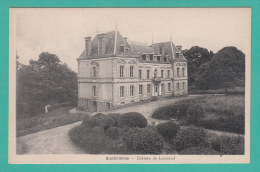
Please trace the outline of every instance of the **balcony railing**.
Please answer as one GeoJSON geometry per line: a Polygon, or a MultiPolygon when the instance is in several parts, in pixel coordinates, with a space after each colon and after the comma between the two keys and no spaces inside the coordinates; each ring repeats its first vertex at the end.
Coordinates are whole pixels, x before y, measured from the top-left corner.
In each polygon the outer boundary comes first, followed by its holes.
{"type": "Polygon", "coordinates": [[[154,77],[153,76],[152,81],[155,85],[159,85],[157,84],[161,83],[161,77],[154,77]]]}

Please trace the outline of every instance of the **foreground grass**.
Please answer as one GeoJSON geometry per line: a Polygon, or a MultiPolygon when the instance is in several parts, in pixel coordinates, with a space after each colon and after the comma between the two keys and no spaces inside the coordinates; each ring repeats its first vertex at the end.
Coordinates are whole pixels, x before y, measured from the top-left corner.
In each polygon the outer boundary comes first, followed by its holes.
{"type": "Polygon", "coordinates": [[[85,114],[70,114],[69,111],[72,107],[63,107],[56,109],[46,114],[37,115],[37,116],[25,119],[17,119],[16,128],[16,133],[17,137],[18,137],[30,134],[49,129],[69,124],[79,121],[83,120],[83,118],[87,115],[85,114]]]}

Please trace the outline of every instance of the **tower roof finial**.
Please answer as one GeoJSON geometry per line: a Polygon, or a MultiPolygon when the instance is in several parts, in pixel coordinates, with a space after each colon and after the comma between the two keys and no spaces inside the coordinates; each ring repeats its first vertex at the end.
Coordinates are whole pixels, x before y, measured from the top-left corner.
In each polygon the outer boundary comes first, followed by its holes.
{"type": "Polygon", "coordinates": [[[116,23],[116,31],[117,29],[117,21],[116,23]]]}
{"type": "Polygon", "coordinates": [[[98,33],[98,26],[97,28],[97,35],[98,33]]]}
{"type": "Polygon", "coordinates": [[[172,43],[172,32],[170,32],[170,40],[172,43]]]}
{"type": "Polygon", "coordinates": [[[153,36],[155,35],[152,35],[152,45],[153,43],[153,36]]]}

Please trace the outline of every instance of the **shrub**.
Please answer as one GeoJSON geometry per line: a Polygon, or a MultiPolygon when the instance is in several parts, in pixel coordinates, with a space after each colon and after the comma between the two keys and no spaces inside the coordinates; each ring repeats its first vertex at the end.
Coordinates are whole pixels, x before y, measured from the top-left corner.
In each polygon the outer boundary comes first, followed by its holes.
{"type": "Polygon", "coordinates": [[[186,149],[185,149],[179,152],[179,154],[184,155],[218,155],[221,153],[219,152],[218,152],[212,149],[204,147],[191,147],[186,149]]]}
{"type": "Polygon", "coordinates": [[[119,125],[122,127],[128,127],[132,128],[136,127],[145,128],[147,125],[147,120],[142,114],[135,112],[128,112],[130,113],[123,114],[119,119],[119,125]]]}
{"type": "Polygon", "coordinates": [[[106,130],[110,127],[113,126],[114,122],[113,118],[109,117],[102,117],[104,118],[100,118],[100,120],[98,122],[99,125],[103,127],[104,127],[105,131],[106,130]]]}
{"type": "Polygon", "coordinates": [[[101,117],[103,117],[107,116],[102,113],[98,113],[93,116],[95,117],[99,117],[97,118],[101,117]]]}
{"type": "Polygon", "coordinates": [[[187,110],[188,119],[191,121],[200,121],[204,116],[204,111],[200,105],[195,104],[190,106],[189,107],[187,110]]]}
{"type": "Polygon", "coordinates": [[[186,148],[191,147],[207,147],[208,145],[207,141],[206,136],[205,130],[202,128],[200,128],[192,126],[189,126],[182,129],[180,129],[175,138],[173,141],[174,146],[177,151],[180,151],[186,148]]]}
{"type": "Polygon", "coordinates": [[[169,120],[171,118],[179,119],[185,117],[186,117],[186,113],[189,106],[189,103],[187,102],[183,102],[181,103],[168,105],[161,107],[158,108],[153,112],[152,117],[156,119],[162,119],[169,120]]]}
{"type": "Polygon", "coordinates": [[[222,153],[222,154],[229,155],[243,155],[244,153],[244,137],[236,136],[219,136],[216,140],[212,141],[211,145],[213,149],[222,153]]]}
{"type": "Polygon", "coordinates": [[[157,100],[157,96],[152,96],[151,99],[151,101],[156,101],[157,100]]]}
{"type": "Polygon", "coordinates": [[[106,115],[108,116],[106,117],[109,117],[113,118],[114,122],[114,125],[112,126],[119,127],[119,119],[121,115],[122,114],[116,113],[111,113],[106,115]]]}
{"type": "Polygon", "coordinates": [[[129,128],[128,131],[125,132],[123,136],[123,141],[127,147],[127,148],[140,154],[160,154],[162,151],[163,147],[163,143],[164,143],[162,138],[160,135],[153,131],[145,128],[129,128]]]}
{"type": "Polygon", "coordinates": [[[241,115],[236,115],[229,118],[219,117],[221,118],[215,119],[209,119],[200,121],[200,126],[209,129],[223,131],[228,132],[232,132],[242,134],[246,133],[245,132],[245,117],[241,115]]]}
{"type": "Polygon", "coordinates": [[[167,140],[169,140],[175,136],[176,136],[177,133],[180,127],[178,126],[180,125],[174,124],[176,123],[169,121],[171,122],[162,123],[157,125],[157,131],[167,140]]]}
{"type": "Polygon", "coordinates": [[[105,132],[105,134],[110,138],[114,139],[118,139],[119,137],[120,131],[118,127],[112,127],[108,128],[105,132]]]}
{"type": "Polygon", "coordinates": [[[82,125],[84,128],[92,128],[98,125],[98,120],[96,118],[92,117],[86,117],[84,120],[83,118],[82,125]]]}

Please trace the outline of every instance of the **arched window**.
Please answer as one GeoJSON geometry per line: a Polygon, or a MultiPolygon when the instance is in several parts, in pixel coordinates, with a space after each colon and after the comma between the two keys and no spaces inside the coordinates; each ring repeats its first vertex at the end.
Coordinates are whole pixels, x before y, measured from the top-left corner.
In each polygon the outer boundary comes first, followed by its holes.
{"type": "Polygon", "coordinates": [[[180,72],[178,67],[177,70],[177,76],[180,76],[180,72]]]}

